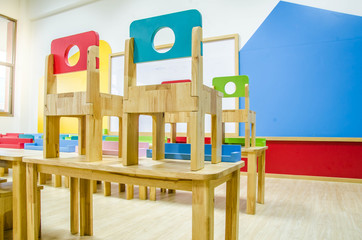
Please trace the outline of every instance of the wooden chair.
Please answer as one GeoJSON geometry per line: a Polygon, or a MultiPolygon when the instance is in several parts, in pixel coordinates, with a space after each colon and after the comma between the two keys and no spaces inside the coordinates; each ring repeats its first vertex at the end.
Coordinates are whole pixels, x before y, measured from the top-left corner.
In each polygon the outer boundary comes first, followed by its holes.
{"type": "Polygon", "coordinates": [[[138,165],[138,119],[140,114],[151,115],[153,119],[153,135],[152,140],[153,152],[152,159],[159,160],[164,158],[165,113],[182,112],[188,112],[191,135],[191,170],[201,170],[204,166],[204,124],[205,114],[211,114],[212,118],[212,163],[219,163],[221,159],[221,107],[222,93],[203,85],[203,71],[201,14],[196,10],[185,11],[141,20],[133,22],[130,27],[130,39],[126,40],[125,49],[125,65],[123,115],[123,165],[138,165]],[[136,63],[176,58],[192,57],[192,73],[191,82],[140,86],[136,85],[136,63]],[[159,29],[170,26],[175,35],[175,42],[172,48],[166,53],[158,53],[153,46],[153,38],[159,29]]]}
{"type": "Polygon", "coordinates": [[[219,77],[213,78],[213,85],[215,89],[223,93],[225,98],[234,97],[238,98],[243,97],[245,98],[245,109],[223,110],[222,113],[223,131],[222,138],[222,142],[225,143],[225,123],[228,122],[241,123],[245,123],[245,147],[255,147],[255,133],[256,113],[250,110],[249,97],[249,80],[248,76],[243,75],[241,76],[219,77]],[[225,86],[230,82],[235,84],[235,91],[232,93],[226,93],[225,86]],[[250,125],[251,127],[251,142],[250,139],[250,125]]]}
{"type": "MultiPolygon", "coordinates": [[[[59,157],[59,144],[60,122],[60,117],[75,117],[79,119],[78,135],[79,137],[78,153],[82,155],[86,155],[86,161],[98,161],[102,159],[102,122],[103,116],[115,116],[119,118],[119,125],[120,127],[119,136],[122,134],[122,118],[123,100],[122,96],[115,95],[104,93],[100,93],[100,82],[98,66],[99,50],[99,38],[98,33],[92,31],[53,40],[51,44],[51,54],[46,57],[46,63],[44,89],[44,157],[49,158],[55,158],[59,157]],[[86,92],[79,92],[57,93],[57,76],[66,73],[87,70],[86,88],[86,92]],[[79,47],[79,61],[72,67],[68,62],[68,55],[70,48],[75,45],[79,47]]],[[[119,149],[122,149],[121,136],[119,138],[119,149]]],[[[56,182],[61,183],[61,177],[58,175],[56,182]]],[[[118,156],[122,158],[122,151],[119,151],[118,156]]]]}

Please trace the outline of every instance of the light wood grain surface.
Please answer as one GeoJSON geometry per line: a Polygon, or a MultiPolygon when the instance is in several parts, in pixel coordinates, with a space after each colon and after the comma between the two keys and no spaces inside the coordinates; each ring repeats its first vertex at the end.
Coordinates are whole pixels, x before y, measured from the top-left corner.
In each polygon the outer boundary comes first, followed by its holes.
{"type": "MultiPolygon", "coordinates": [[[[362,184],[327,182],[304,180],[266,178],[266,197],[264,205],[257,204],[257,215],[246,215],[246,176],[241,176],[240,189],[239,239],[253,239],[286,240],[294,239],[317,240],[323,239],[334,240],[346,239],[351,240],[360,240],[362,235],[362,184]]],[[[111,240],[115,239],[136,240],[180,240],[191,239],[191,204],[192,200],[191,192],[178,191],[174,194],[162,193],[157,189],[157,197],[158,201],[138,200],[139,190],[135,186],[135,200],[126,200],[126,192],[118,193],[118,184],[112,183],[112,195],[106,198],[100,190],[102,185],[98,185],[98,193],[93,195],[94,203],[94,237],[81,237],[77,235],[71,235],[69,231],[70,218],[69,189],[63,188],[53,188],[49,180],[42,193],[42,239],[46,240],[55,239],[111,240]]],[[[224,239],[225,229],[225,197],[226,185],[224,184],[215,189],[215,223],[215,240],[224,239]]],[[[5,231],[5,239],[11,239],[12,231],[5,231]]],[[[12,180],[8,177],[8,182],[12,180]]]]}
{"type": "Polygon", "coordinates": [[[29,150],[19,149],[1,148],[0,149],[0,160],[13,161],[22,161],[22,158],[25,156],[29,156],[42,154],[42,151],[29,150]]]}
{"type": "Polygon", "coordinates": [[[75,154],[60,153],[60,158],[45,158],[41,155],[38,155],[24,158],[23,161],[29,163],[34,163],[42,165],[48,165],[84,169],[98,171],[107,171],[117,173],[128,174],[160,178],[160,177],[181,179],[200,180],[206,180],[204,179],[212,180],[220,178],[227,175],[235,170],[244,166],[244,162],[242,161],[235,163],[224,163],[212,164],[209,162],[205,162],[205,168],[198,171],[190,171],[190,161],[165,159],[156,161],[145,158],[139,158],[139,165],[125,166],[122,165],[122,159],[112,156],[104,156],[101,161],[93,162],[86,161],[86,157],[75,154]]]}

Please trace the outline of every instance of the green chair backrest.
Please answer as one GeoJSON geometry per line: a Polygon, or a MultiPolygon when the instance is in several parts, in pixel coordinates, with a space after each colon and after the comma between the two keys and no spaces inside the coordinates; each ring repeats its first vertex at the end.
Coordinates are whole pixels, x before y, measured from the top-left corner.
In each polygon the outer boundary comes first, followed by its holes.
{"type": "Polygon", "coordinates": [[[214,89],[215,89],[223,93],[225,98],[236,97],[245,97],[245,84],[249,84],[249,80],[248,76],[244,75],[240,75],[242,76],[233,76],[221,77],[217,77],[213,78],[212,85],[213,83],[214,89]],[[228,94],[225,90],[225,86],[230,82],[231,82],[235,84],[235,92],[228,94]]]}

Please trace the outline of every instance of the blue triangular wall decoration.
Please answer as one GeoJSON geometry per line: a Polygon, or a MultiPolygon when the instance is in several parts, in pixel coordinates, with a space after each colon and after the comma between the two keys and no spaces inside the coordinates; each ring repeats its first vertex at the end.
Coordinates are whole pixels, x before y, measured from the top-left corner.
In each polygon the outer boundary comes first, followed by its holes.
{"type": "MultiPolygon", "coordinates": [[[[256,136],[307,137],[362,137],[362,17],[325,10],[281,1],[274,9],[246,44],[240,51],[240,74],[250,76],[250,97],[251,109],[257,112],[256,136]]],[[[241,128],[240,133],[244,135],[241,128]]]]}

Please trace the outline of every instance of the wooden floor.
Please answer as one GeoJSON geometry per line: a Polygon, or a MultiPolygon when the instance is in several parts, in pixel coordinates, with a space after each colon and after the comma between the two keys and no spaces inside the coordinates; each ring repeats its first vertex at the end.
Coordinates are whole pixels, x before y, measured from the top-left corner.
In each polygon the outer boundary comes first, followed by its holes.
{"type": "MultiPolygon", "coordinates": [[[[240,220],[239,239],[265,239],[269,240],[292,239],[334,239],[338,240],[343,239],[362,239],[362,184],[325,182],[318,181],[266,178],[265,205],[257,204],[256,215],[246,215],[246,176],[241,176],[240,220]]],[[[98,193],[94,195],[94,237],[83,237],[69,234],[69,191],[65,188],[53,188],[49,182],[42,192],[42,239],[119,239],[126,240],[130,239],[145,240],[153,239],[158,240],[191,239],[191,192],[178,191],[174,194],[168,194],[157,192],[157,201],[125,200],[125,193],[118,193],[118,185],[112,183],[112,196],[104,197],[101,190],[102,186],[98,184],[98,193]]],[[[215,190],[215,240],[224,239],[225,199],[225,185],[222,185],[215,190]]],[[[12,239],[10,230],[4,234],[6,239],[12,239]]],[[[138,198],[138,188],[135,188],[135,197],[138,198]]]]}

